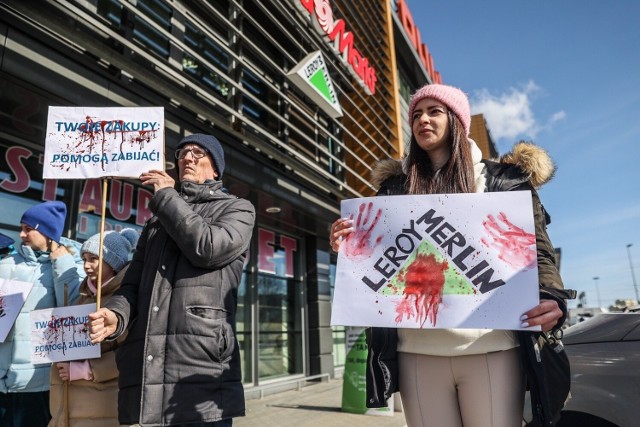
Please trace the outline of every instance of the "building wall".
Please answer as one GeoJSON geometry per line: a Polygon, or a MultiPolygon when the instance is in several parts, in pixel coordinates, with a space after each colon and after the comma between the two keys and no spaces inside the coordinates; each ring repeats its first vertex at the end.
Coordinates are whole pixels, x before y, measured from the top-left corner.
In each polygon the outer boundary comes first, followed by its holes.
{"type": "MultiPolygon", "coordinates": [[[[377,80],[375,96],[367,96],[363,87],[356,87],[354,91],[345,91],[342,100],[348,111],[343,122],[347,131],[344,136],[344,141],[347,151],[344,158],[347,165],[353,165],[354,171],[360,176],[369,178],[371,167],[379,158],[397,158],[400,152],[399,128],[396,104],[397,98],[393,40],[389,24],[390,1],[386,0],[379,0],[364,2],[355,2],[347,0],[338,0],[331,3],[335,13],[345,17],[356,36],[356,41],[361,51],[366,54],[369,62],[375,66],[377,80]]],[[[348,182],[364,195],[373,195],[373,188],[369,185],[352,179],[348,182]]]]}
{"type": "MultiPolygon", "coordinates": [[[[173,155],[176,144],[183,136],[197,132],[212,133],[220,139],[226,152],[225,184],[232,193],[254,202],[258,215],[238,302],[238,331],[243,360],[243,377],[248,386],[257,386],[275,379],[329,373],[344,362],[344,328],[330,327],[330,304],[337,256],[328,249],[329,224],[338,217],[341,199],[373,195],[369,172],[377,159],[402,156],[407,132],[406,107],[409,94],[428,81],[440,81],[431,59],[417,34],[403,1],[376,0],[371,2],[292,0],[214,0],[197,2],[174,0],[75,0],[42,2],[0,1],[0,230],[17,238],[19,216],[27,207],[44,200],[63,200],[69,207],[65,235],[82,241],[99,230],[102,199],[100,180],[42,180],[42,162],[48,106],[162,106],[165,110],[166,170],[175,175],[173,155]],[[287,76],[308,54],[320,51],[344,114],[333,117],[287,76]],[[327,31],[327,17],[335,32],[327,31]]],[[[118,229],[125,226],[140,229],[152,214],[147,206],[153,192],[135,180],[109,180],[106,229],[118,229]]]]}
{"type": "Polygon", "coordinates": [[[483,153],[483,158],[491,159],[497,157],[498,153],[483,115],[481,114],[476,114],[471,117],[470,134],[470,138],[474,140],[483,153]]]}

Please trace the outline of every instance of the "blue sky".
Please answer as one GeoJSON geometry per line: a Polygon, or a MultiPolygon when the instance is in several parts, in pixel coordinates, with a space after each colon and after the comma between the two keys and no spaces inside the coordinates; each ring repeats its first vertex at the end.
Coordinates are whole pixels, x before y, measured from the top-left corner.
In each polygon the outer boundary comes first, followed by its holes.
{"type": "Polygon", "coordinates": [[[630,0],[605,2],[589,0],[542,1],[530,2],[508,0],[464,1],[405,0],[444,83],[462,88],[470,97],[473,113],[484,113],[500,154],[507,152],[520,139],[532,140],[550,153],[558,168],[555,178],[540,191],[542,202],[553,218],[548,230],[554,245],[562,249],[561,272],[566,287],[586,292],[588,306],[598,306],[598,294],[601,305],[607,307],[617,299],[636,299],[626,244],[634,244],[630,249],[637,284],[640,288],[640,23],[640,2],[630,0]]]}

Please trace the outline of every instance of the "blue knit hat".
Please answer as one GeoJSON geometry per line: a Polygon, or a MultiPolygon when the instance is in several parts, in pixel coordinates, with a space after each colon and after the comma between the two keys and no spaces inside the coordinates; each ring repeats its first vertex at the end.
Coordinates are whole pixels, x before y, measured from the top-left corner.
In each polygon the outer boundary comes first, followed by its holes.
{"type": "Polygon", "coordinates": [[[0,252],[5,253],[7,253],[13,250],[13,246],[15,242],[12,238],[2,233],[0,233],[0,252]]]}
{"type": "MultiPolygon", "coordinates": [[[[176,150],[189,143],[198,145],[207,151],[211,155],[216,171],[218,175],[217,179],[221,179],[225,167],[224,152],[222,147],[218,139],[211,135],[201,134],[192,134],[182,139],[177,146],[176,150]]],[[[176,162],[176,167],[178,166],[176,162]]]]}
{"type": "Polygon", "coordinates": [[[20,223],[28,226],[36,230],[46,237],[58,243],[60,240],[63,230],[67,211],[66,206],[63,202],[57,201],[47,201],[27,209],[22,216],[20,223]]]}
{"type": "MultiPolygon", "coordinates": [[[[139,236],[138,232],[130,228],[125,228],[119,232],[111,231],[104,232],[103,245],[103,260],[117,273],[129,262],[129,255],[136,246],[139,236]]],[[[81,254],[88,253],[99,256],[100,233],[96,233],[84,242],[81,248],[81,254]]]]}

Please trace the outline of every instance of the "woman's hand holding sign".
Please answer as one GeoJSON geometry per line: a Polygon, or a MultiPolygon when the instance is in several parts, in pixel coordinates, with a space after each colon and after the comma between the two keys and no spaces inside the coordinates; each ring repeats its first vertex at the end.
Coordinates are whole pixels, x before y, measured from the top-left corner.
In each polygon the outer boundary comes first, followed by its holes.
{"type": "Polygon", "coordinates": [[[369,256],[373,253],[374,247],[381,241],[382,236],[373,237],[372,235],[376,226],[382,215],[382,210],[378,209],[374,215],[373,202],[360,204],[356,223],[354,227],[353,215],[349,218],[341,218],[334,222],[331,227],[330,240],[331,249],[338,252],[340,248],[342,241],[346,241],[347,245],[346,255],[351,258],[363,259],[369,256]]]}
{"type": "Polygon", "coordinates": [[[348,218],[340,218],[331,225],[331,231],[329,236],[331,249],[336,252],[338,252],[340,248],[341,242],[345,239],[347,235],[354,231],[353,224],[353,220],[348,218]]]}
{"type": "Polygon", "coordinates": [[[556,326],[563,314],[562,310],[559,307],[557,301],[550,299],[542,299],[538,305],[521,316],[522,327],[528,327],[540,325],[543,332],[548,332],[556,326]]]}

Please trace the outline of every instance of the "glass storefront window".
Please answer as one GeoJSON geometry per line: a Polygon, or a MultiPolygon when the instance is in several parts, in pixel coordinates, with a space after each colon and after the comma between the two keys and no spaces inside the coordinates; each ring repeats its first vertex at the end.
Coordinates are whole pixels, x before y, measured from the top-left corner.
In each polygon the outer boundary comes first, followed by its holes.
{"type": "Polygon", "coordinates": [[[259,377],[262,379],[303,373],[302,328],[301,315],[302,295],[300,291],[301,283],[295,280],[261,274],[258,276],[259,302],[259,377]]]}
{"type": "Polygon", "coordinates": [[[299,264],[299,256],[296,249],[298,245],[297,240],[260,228],[258,234],[259,250],[263,248],[263,252],[258,254],[260,271],[257,277],[258,301],[258,321],[259,335],[258,374],[260,379],[267,379],[303,373],[304,363],[302,307],[304,303],[303,281],[294,279],[300,275],[294,274],[299,264]]]}
{"type": "MultiPolygon", "coordinates": [[[[299,239],[259,225],[253,235],[253,242],[251,251],[246,262],[238,292],[238,302],[236,318],[236,330],[241,356],[244,383],[258,385],[264,381],[304,373],[306,356],[304,330],[303,308],[306,302],[306,295],[304,291],[304,281],[301,274],[303,257],[298,251],[300,243],[299,239]],[[252,265],[258,269],[257,273],[253,272],[252,265]]],[[[230,188],[245,196],[241,183],[231,180],[230,188]]]]}
{"type": "MultiPolygon", "coordinates": [[[[333,344],[333,357],[334,367],[344,367],[346,358],[346,327],[342,326],[332,326],[333,344]]],[[[332,255],[332,259],[329,268],[329,275],[331,294],[331,299],[333,300],[336,272],[336,262],[335,256],[332,255]]]]}
{"type": "Polygon", "coordinates": [[[251,313],[252,301],[249,283],[251,283],[252,275],[246,269],[242,275],[240,284],[238,290],[238,301],[236,315],[236,335],[240,351],[242,374],[242,379],[243,383],[250,383],[253,381],[252,368],[252,317],[251,313]]]}
{"type": "MultiPolygon", "coordinates": [[[[144,223],[153,215],[147,204],[153,195],[149,189],[128,181],[112,179],[108,180],[107,195],[107,205],[105,209],[105,231],[115,230],[119,231],[123,228],[132,228],[140,232],[144,223]]],[[[102,179],[87,179],[82,182],[79,201],[77,209],[78,214],[76,232],[76,239],[82,241],[99,232],[102,209],[102,179]]]]}
{"type": "MultiPolygon", "coordinates": [[[[20,218],[27,209],[46,200],[58,200],[68,203],[72,182],[63,180],[43,180],[41,160],[43,153],[32,144],[26,145],[18,144],[14,141],[0,136],[0,231],[19,244],[20,218]]],[[[24,87],[5,82],[0,85],[0,102],[7,113],[0,115],[0,129],[3,133],[19,135],[35,139],[40,137],[41,128],[39,124],[42,120],[46,122],[46,106],[49,100],[24,87]],[[30,109],[23,108],[28,105],[30,109]]]]}

